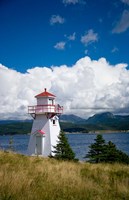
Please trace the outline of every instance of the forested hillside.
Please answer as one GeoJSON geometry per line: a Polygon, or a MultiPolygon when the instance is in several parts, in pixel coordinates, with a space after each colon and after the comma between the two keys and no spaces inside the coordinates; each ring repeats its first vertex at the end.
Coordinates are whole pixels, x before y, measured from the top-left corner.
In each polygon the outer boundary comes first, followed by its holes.
{"type": "MultiPolygon", "coordinates": [[[[74,115],[63,115],[60,117],[60,121],[61,129],[65,131],[66,132],[80,132],[87,133],[90,131],[94,131],[92,132],[99,131],[109,130],[114,131],[128,131],[129,129],[129,116],[113,115],[112,113],[106,112],[107,113],[103,113],[97,114],[90,118],[86,120],[74,115]]],[[[22,121],[10,120],[2,121],[1,119],[0,124],[0,135],[9,134],[9,135],[18,134],[26,134],[30,133],[32,125],[32,120],[22,121]]]]}

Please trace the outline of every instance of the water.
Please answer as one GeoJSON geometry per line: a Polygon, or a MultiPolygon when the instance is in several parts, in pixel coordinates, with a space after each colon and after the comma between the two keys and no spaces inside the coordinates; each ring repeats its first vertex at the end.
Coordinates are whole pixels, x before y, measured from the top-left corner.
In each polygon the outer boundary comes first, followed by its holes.
{"type": "MultiPolygon", "coordinates": [[[[76,154],[76,157],[80,160],[84,160],[84,156],[88,153],[90,144],[95,142],[94,139],[96,138],[96,134],[92,133],[94,134],[68,134],[68,137],[69,143],[71,146],[73,150],[76,154]]],[[[124,152],[129,155],[129,133],[109,133],[107,134],[102,134],[106,142],[111,141],[116,145],[116,147],[124,152]]]]}
{"type": "MultiPolygon", "coordinates": [[[[89,145],[92,143],[94,143],[94,139],[96,138],[96,134],[91,134],[91,133],[89,134],[68,134],[66,135],[68,139],[70,145],[75,153],[77,158],[80,160],[84,160],[84,156],[88,153],[89,149],[89,145]]],[[[26,154],[27,154],[27,148],[29,140],[30,135],[16,135],[12,136],[4,135],[5,136],[0,136],[0,148],[4,150],[11,149],[9,148],[13,148],[13,150],[19,153],[26,154]],[[8,144],[10,143],[11,140],[12,142],[12,144],[8,144]]],[[[108,134],[102,134],[106,142],[111,141],[115,144],[116,144],[117,148],[121,150],[129,155],[129,133],[112,133],[108,134]]]]}

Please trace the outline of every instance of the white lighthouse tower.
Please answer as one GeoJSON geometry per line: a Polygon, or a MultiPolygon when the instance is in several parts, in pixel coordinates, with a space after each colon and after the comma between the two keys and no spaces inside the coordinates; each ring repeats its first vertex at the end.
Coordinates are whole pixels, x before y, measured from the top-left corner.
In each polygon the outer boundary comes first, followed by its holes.
{"type": "Polygon", "coordinates": [[[37,105],[28,107],[28,113],[32,116],[34,120],[33,121],[32,129],[29,142],[28,149],[28,154],[31,155],[39,155],[47,157],[48,156],[51,154],[52,154],[53,148],[53,146],[56,146],[58,140],[58,136],[60,132],[59,117],[60,113],[61,115],[63,111],[63,107],[58,104],[58,105],[55,104],[55,100],[56,96],[48,92],[47,91],[45,87],[45,91],[35,96],[37,100],[37,105]]]}

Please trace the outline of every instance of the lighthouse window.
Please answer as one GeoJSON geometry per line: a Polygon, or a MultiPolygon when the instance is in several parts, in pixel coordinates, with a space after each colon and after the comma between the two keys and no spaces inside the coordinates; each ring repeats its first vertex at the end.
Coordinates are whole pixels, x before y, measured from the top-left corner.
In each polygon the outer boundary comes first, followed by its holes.
{"type": "Polygon", "coordinates": [[[53,120],[53,125],[57,124],[56,123],[56,120],[53,120]]]}
{"type": "Polygon", "coordinates": [[[49,99],[50,104],[53,105],[53,99],[49,99]]]}

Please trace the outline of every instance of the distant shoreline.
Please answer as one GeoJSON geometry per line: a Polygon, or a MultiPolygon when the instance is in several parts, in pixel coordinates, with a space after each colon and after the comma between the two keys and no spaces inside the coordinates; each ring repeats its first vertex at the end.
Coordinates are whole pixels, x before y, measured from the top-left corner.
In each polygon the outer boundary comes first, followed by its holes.
{"type": "Polygon", "coordinates": [[[107,134],[120,133],[129,133],[129,131],[119,130],[99,130],[101,131],[97,130],[99,131],[94,131],[84,132],[86,133],[82,132],[65,132],[64,130],[65,134],[107,134]]]}
{"type": "MultiPolygon", "coordinates": [[[[99,131],[95,131],[83,132],[75,132],[77,131],[73,132],[70,132],[64,131],[65,134],[108,134],[119,133],[117,134],[122,133],[127,133],[128,135],[129,131],[128,129],[128,131],[120,130],[97,130],[99,131]]],[[[4,136],[7,135],[5,136],[9,135],[7,136],[21,135],[31,135],[31,133],[21,133],[23,134],[19,133],[16,133],[12,134],[14,133],[10,134],[12,133],[8,134],[10,133],[6,133],[4,134],[0,134],[0,136],[4,136]]]]}

